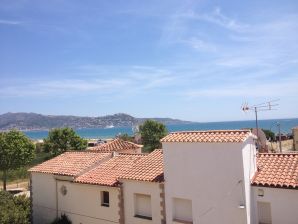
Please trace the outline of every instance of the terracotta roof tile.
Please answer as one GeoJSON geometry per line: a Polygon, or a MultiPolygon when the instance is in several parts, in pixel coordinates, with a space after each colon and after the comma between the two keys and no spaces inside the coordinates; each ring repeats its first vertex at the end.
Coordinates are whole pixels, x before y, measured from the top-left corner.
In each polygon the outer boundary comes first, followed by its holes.
{"type": "Polygon", "coordinates": [[[156,182],[160,182],[164,181],[163,168],[163,151],[161,150],[155,150],[143,158],[142,158],[134,165],[132,169],[121,176],[118,178],[123,179],[128,179],[144,181],[156,182]]]}
{"type": "Polygon", "coordinates": [[[93,150],[103,152],[111,152],[116,151],[116,152],[128,150],[136,150],[142,148],[142,145],[140,145],[127,141],[121,140],[123,139],[116,138],[110,142],[102,144],[98,146],[92,148],[89,150],[93,150]]]}
{"type": "Polygon", "coordinates": [[[250,130],[212,130],[208,131],[189,131],[177,132],[173,132],[169,134],[162,139],[161,138],[161,142],[191,142],[212,143],[237,143],[245,141],[250,134],[251,136],[251,134],[250,130]]]}
{"type": "Polygon", "coordinates": [[[252,185],[259,186],[285,188],[293,188],[298,189],[298,153],[261,153],[257,155],[257,166],[258,170],[255,175],[252,181],[252,185]]]}
{"type": "Polygon", "coordinates": [[[49,173],[53,174],[62,175],[74,176],[78,175],[85,170],[93,165],[94,165],[104,159],[111,156],[111,153],[101,153],[95,152],[79,151],[75,152],[71,151],[73,152],[66,152],[52,159],[51,159],[29,169],[30,172],[34,172],[49,173]]]}
{"type": "Polygon", "coordinates": [[[83,183],[88,184],[93,184],[111,186],[116,186],[119,184],[118,179],[118,177],[130,170],[137,161],[146,156],[145,154],[120,154],[116,156],[103,163],[91,170],[76,178],[74,181],[75,182],[83,183]]]}

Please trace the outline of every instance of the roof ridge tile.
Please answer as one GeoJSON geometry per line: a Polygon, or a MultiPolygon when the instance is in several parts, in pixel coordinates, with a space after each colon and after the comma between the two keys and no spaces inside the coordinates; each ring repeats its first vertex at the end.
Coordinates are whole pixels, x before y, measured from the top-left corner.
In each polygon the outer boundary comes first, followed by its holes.
{"type": "Polygon", "coordinates": [[[191,142],[212,143],[236,143],[245,141],[248,137],[250,135],[252,135],[251,131],[247,129],[242,129],[244,130],[208,130],[188,131],[171,132],[168,135],[161,139],[161,142],[191,142]]]}

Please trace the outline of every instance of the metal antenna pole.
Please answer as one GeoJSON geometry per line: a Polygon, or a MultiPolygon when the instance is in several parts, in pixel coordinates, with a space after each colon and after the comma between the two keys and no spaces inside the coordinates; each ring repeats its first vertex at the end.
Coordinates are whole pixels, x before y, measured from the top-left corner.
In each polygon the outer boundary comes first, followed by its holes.
{"type": "Polygon", "coordinates": [[[254,107],[255,111],[256,123],[257,139],[257,141],[259,136],[258,135],[258,112],[257,114],[258,110],[257,112],[257,107],[254,107]]]}
{"type": "Polygon", "coordinates": [[[280,153],[282,153],[282,149],[281,138],[281,128],[279,127],[281,127],[280,123],[277,123],[279,134],[279,145],[280,153]]]}
{"type": "MultiPolygon", "coordinates": [[[[259,138],[258,123],[258,111],[265,111],[274,110],[276,105],[277,106],[279,105],[277,104],[271,104],[274,102],[279,101],[279,99],[275,100],[271,100],[271,101],[258,104],[252,106],[248,106],[247,103],[244,104],[241,109],[245,112],[250,110],[254,110],[255,114],[256,123],[257,141],[257,146],[259,146],[258,142],[259,138]]],[[[281,150],[281,145],[280,148],[281,150]]]]}

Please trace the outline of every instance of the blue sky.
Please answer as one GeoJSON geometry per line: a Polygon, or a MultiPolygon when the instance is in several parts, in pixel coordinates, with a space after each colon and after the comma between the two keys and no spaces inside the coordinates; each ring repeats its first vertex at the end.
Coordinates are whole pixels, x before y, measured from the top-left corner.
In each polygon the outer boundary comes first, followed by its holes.
{"type": "Polygon", "coordinates": [[[260,113],[260,119],[298,117],[298,1],[204,1],[178,1],[174,0],[160,1],[119,1],[105,0],[97,1],[53,0],[49,1],[31,0],[0,0],[0,113],[11,112],[33,112],[47,114],[61,114],[97,116],[122,112],[139,117],[170,117],[196,121],[217,121],[254,119],[254,113],[243,113],[240,109],[243,103],[255,104],[273,99],[280,99],[278,110],[260,113]]]}

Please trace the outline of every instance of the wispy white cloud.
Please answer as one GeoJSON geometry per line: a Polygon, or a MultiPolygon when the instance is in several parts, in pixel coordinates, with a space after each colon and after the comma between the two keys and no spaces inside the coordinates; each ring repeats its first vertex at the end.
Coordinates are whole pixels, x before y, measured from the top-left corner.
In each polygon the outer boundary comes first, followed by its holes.
{"type": "Polygon", "coordinates": [[[18,84],[2,87],[0,91],[2,97],[29,97],[27,96],[36,97],[42,97],[47,96],[52,97],[59,96],[80,95],[92,92],[99,92],[103,91],[106,93],[110,93],[120,88],[122,88],[127,84],[125,80],[116,80],[112,79],[108,80],[100,80],[94,79],[88,80],[63,79],[65,80],[38,80],[26,81],[26,83],[20,81],[18,84]]]}
{"type": "Polygon", "coordinates": [[[277,82],[269,82],[261,83],[263,82],[247,83],[236,83],[232,85],[219,85],[208,87],[209,88],[194,89],[186,91],[180,94],[181,95],[188,98],[188,99],[201,98],[203,97],[220,99],[221,98],[237,98],[241,97],[245,99],[245,98],[250,97],[259,97],[270,98],[275,97],[294,96],[298,94],[298,89],[296,88],[298,81],[297,77],[293,79],[288,79],[277,82]]]}
{"type": "Polygon", "coordinates": [[[185,44],[196,50],[203,52],[216,52],[217,50],[217,49],[216,45],[212,44],[213,43],[208,43],[207,41],[200,39],[196,37],[191,37],[188,39],[183,39],[179,41],[176,41],[185,44]]]}
{"type": "Polygon", "coordinates": [[[45,89],[53,91],[60,91],[64,92],[75,91],[79,91],[86,92],[84,91],[108,90],[112,90],[115,88],[119,88],[124,86],[127,84],[126,80],[122,79],[107,79],[101,80],[99,79],[83,80],[70,79],[68,80],[50,81],[46,82],[38,83],[38,87],[42,89],[45,89]]]}
{"type": "Polygon", "coordinates": [[[250,29],[250,25],[243,23],[241,23],[235,19],[233,19],[223,14],[220,7],[216,7],[211,13],[197,13],[193,11],[189,11],[180,15],[183,18],[195,20],[199,20],[215,24],[229,30],[240,32],[245,32],[249,30],[250,29]]]}
{"type": "Polygon", "coordinates": [[[238,55],[240,56],[231,56],[221,57],[220,59],[216,60],[216,64],[222,66],[233,68],[241,68],[251,66],[266,66],[266,63],[261,60],[257,57],[251,57],[247,55],[242,56],[238,55]]]}
{"type": "Polygon", "coordinates": [[[211,36],[198,30],[197,26],[201,24],[212,24],[226,29],[237,33],[242,33],[250,30],[250,25],[242,23],[234,19],[230,18],[222,13],[220,8],[218,7],[210,13],[203,13],[195,12],[192,8],[188,8],[183,11],[180,11],[173,15],[169,17],[168,22],[164,26],[161,38],[161,42],[169,44],[180,44],[182,43],[196,50],[206,52],[216,52],[220,46],[215,42],[210,41],[215,38],[209,38],[211,36]]]}
{"type": "Polygon", "coordinates": [[[7,20],[0,19],[0,25],[20,25],[23,23],[21,21],[7,20]]]}
{"type": "Polygon", "coordinates": [[[244,23],[238,19],[232,18],[224,14],[219,7],[210,12],[197,12],[189,8],[183,12],[179,12],[171,17],[167,24],[165,25],[161,39],[163,43],[175,45],[183,43],[188,47],[203,52],[207,52],[213,57],[211,62],[215,66],[234,68],[258,68],[262,67],[266,69],[277,66],[291,60],[297,58],[298,44],[297,40],[298,32],[298,25],[296,22],[298,19],[298,14],[288,14],[265,20],[261,20],[256,23],[244,23]],[[210,33],[208,28],[210,24],[213,25],[210,33]],[[202,26],[205,32],[199,30],[202,26]],[[224,32],[221,28],[225,28],[224,32]]]}
{"type": "Polygon", "coordinates": [[[120,68],[116,68],[108,66],[94,65],[85,65],[83,66],[79,66],[77,77],[80,77],[79,73],[82,74],[81,79],[61,79],[57,80],[53,79],[39,80],[14,80],[14,82],[7,82],[6,85],[1,87],[0,92],[0,97],[51,97],[60,96],[83,95],[100,95],[100,97],[108,96],[113,97],[137,94],[146,91],[160,88],[173,84],[175,78],[168,69],[158,69],[154,67],[146,66],[128,66],[120,68]],[[120,71],[121,75],[119,76],[120,71]]]}

